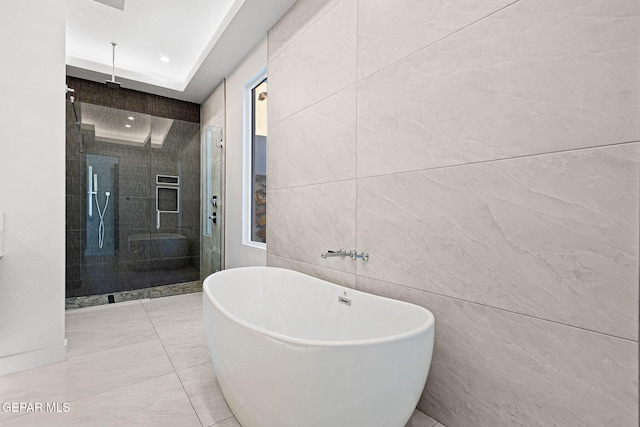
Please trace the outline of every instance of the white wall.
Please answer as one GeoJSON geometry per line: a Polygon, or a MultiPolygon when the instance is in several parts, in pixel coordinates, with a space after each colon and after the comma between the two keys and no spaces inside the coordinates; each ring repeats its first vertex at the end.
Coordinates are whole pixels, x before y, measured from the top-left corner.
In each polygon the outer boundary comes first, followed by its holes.
{"type": "Polygon", "coordinates": [[[445,0],[436,2],[408,0],[299,0],[269,33],[268,265],[292,268],[362,290],[420,304],[436,316],[435,348],[429,378],[419,408],[447,426],[638,425],[638,222],[640,150],[640,3],[636,0],[585,1],[581,0],[445,0]],[[319,257],[321,252],[342,247],[370,252],[369,262],[319,257]]]}
{"type": "Polygon", "coordinates": [[[66,356],[64,332],[65,252],[65,6],[64,0],[25,0],[4,4],[0,16],[0,51],[4,57],[0,82],[0,208],[5,213],[4,255],[0,260],[0,375],[63,360],[66,356]]]}
{"type": "Polygon", "coordinates": [[[225,225],[225,268],[266,265],[266,250],[242,244],[242,190],[243,168],[243,107],[244,85],[267,65],[267,42],[265,37],[256,47],[230,75],[226,81],[226,136],[225,141],[226,157],[225,162],[226,176],[225,180],[226,184],[225,200],[226,206],[225,225]]]}

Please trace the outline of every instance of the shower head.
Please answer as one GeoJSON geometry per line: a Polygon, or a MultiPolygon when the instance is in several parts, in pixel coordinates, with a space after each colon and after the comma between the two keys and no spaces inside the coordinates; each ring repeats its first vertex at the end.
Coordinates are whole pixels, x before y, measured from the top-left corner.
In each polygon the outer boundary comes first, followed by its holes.
{"type": "Polygon", "coordinates": [[[111,80],[106,80],[106,84],[108,88],[115,89],[119,89],[120,87],[120,83],[115,81],[115,49],[117,45],[116,43],[112,42],[111,41],[112,49],[112,76],[111,80]]]}

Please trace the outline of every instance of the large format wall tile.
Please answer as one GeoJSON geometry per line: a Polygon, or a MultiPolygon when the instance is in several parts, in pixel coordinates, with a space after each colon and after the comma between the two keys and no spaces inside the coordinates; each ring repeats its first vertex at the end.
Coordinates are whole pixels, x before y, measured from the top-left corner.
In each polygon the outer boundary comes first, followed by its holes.
{"type": "Polygon", "coordinates": [[[285,258],[269,254],[267,260],[268,266],[275,267],[284,268],[297,271],[315,277],[343,286],[351,288],[355,288],[355,275],[313,264],[306,263],[285,258]]]}
{"type": "Polygon", "coordinates": [[[418,304],[432,311],[436,320],[435,348],[426,388],[418,407],[448,427],[465,426],[483,427],[514,426],[634,426],[638,424],[638,353],[637,342],[630,341],[537,319],[362,277],[357,277],[357,289],[418,304]]]}
{"type": "Polygon", "coordinates": [[[640,145],[640,134],[640,37],[640,4],[635,0],[511,0],[461,1],[359,0],[354,14],[353,1],[299,0],[269,39],[270,119],[270,179],[268,263],[335,281],[355,277],[356,288],[422,304],[436,315],[436,344],[432,370],[419,407],[447,426],[625,426],[638,424],[638,216],[640,145]],[[328,136],[348,139],[348,122],[338,98],[349,92],[356,78],[356,177],[341,174],[352,155],[324,139],[328,136]],[[370,252],[369,263],[320,259],[320,252],[342,246],[370,252]],[[357,204],[346,194],[357,190],[357,204]]]}
{"type": "Polygon", "coordinates": [[[348,249],[355,248],[356,194],[355,180],[339,182],[275,190],[269,192],[269,200],[267,237],[269,254],[351,273],[355,273],[355,262],[348,258],[339,257],[323,259],[320,255],[328,250],[348,249]]]}
{"type": "Polygon", "coordinates": [[[448,0],[435,2],[431,1],[401,0],[379,0],[377,1],[361,1],[358,5],[358,78],[364,77],[438,40],[451,34],[515,1],[516,0],[448,0]]]}
{"type": "Polygon", "coordinates": [[[357,230],[358,245],[372,255],[369,263],[358,263],[357,274],[388,281],[630,339],[637,339],[638,329],[638,215],[640,143],[614,146],[365,179],[358,180],[357,230]]]}
{"type": "Polygon", "coordinates": [[[551,0],[529,1],[523,0],[359,82],[358,89],[358,176],[368,176],[623,142],[640,140],[639,64],[640,40],[638,35],[640,3],[634,0],[598,1],[568,0],[559,2],[551,0]]]}
{"type": "Polygon", "coordinates": [[[349,179],[354,179],[356,174],[356,90],[354,85],[280,122],[269,129],[268,160],[268,184],[270,189],[349,179]]]}
{"type": "Polygon", "coordinates": [[[298,0],[294,4],[287,12],[268,32],[268,50],[269,62],[283,51],[286,47],[326,13],[329,9],[337,4],[341,0],[298,0]]]}
{"type": "Polygon", "coordinates": [[[342,0],[286,48],[287,49],[269,63],[269,125],[274,124],[288,116],[309,106],[322,99],[347,87],[356,81],[356,0],[342,0]]]}

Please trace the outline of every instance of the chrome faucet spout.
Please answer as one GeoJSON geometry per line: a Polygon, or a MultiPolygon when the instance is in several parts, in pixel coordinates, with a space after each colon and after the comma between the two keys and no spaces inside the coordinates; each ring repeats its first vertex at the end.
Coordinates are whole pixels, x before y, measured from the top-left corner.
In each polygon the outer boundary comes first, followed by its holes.
{"type": "Polygon", "coordinates": [[[357,253],[356,249],[347,251],[346,249],[342,248],[337,251],[328,250],[328,251],[321,254],[321,258],[340,257],[348,257],[354,260],[361,260],[366,262],[369,258],[369,254],[366,252],[357,253]]]}
{"type": "Polygon", "coordinates": [[[321,254],[322,259],[323,258],[338,257],[344,257],[346,256],[351,257],[352,255],[352,251],[347,251],[343,248],[342,248],[337,251],[328,250],[328,251],[321,254]]]}

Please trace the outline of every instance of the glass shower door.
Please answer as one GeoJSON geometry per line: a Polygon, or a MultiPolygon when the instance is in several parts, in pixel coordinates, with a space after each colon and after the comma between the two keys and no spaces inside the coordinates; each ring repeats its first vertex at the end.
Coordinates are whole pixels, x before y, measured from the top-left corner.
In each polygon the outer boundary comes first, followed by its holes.
{"type": "Polygon", "coordinates": [[[67,104],[67,308],[190,292],[200,290],[200,124],[85,103],[67,104]]]}
{"type": "Polygon", "coordinates": [[[223,211],[224,205],[223,184],[224,168],[223,145],[223,129],[216,126],[202,126],[202,194],[201,199],[202,239],[200,279],[204,280],[207,276],[223,269],[224,233],[224,220],[223,211]]]}

